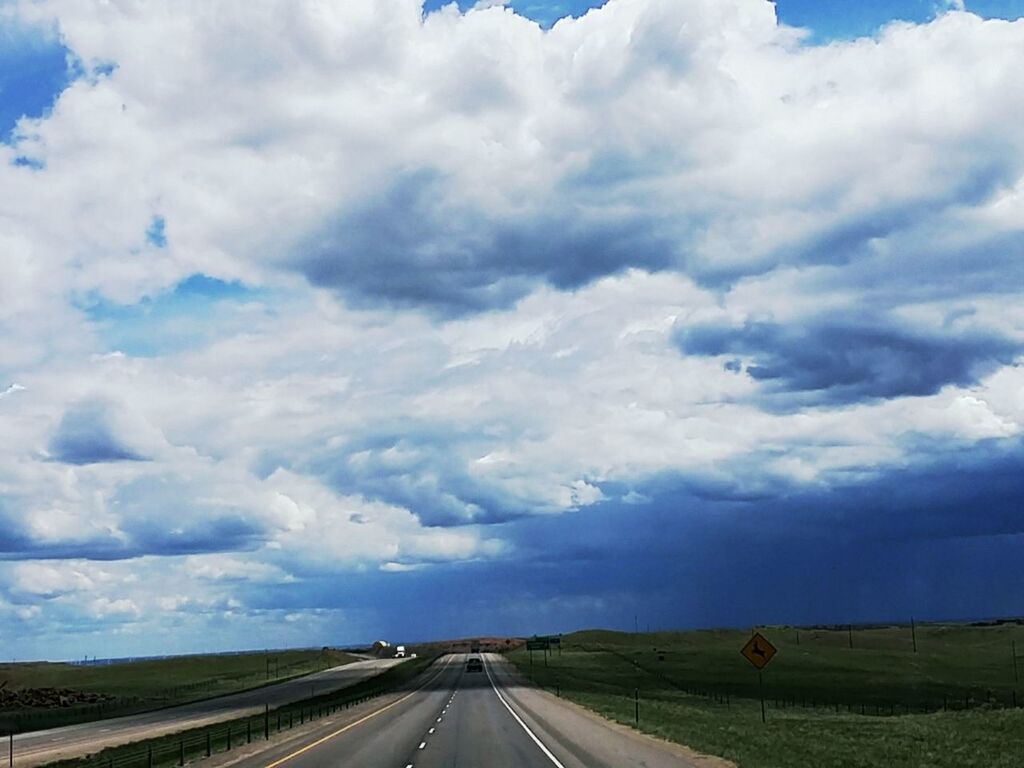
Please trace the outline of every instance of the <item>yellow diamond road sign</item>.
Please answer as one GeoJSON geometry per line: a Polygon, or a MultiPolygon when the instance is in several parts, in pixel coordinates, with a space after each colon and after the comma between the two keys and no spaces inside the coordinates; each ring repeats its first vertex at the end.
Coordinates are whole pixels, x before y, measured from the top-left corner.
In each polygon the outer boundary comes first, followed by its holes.
{"type": "Polygon", "coordinates": [[[759,633],[755,633],[741,650],[742,655],[755,667],[759,670],[763,669],[771,660],[778,651],[766,638],[759,633]]]}

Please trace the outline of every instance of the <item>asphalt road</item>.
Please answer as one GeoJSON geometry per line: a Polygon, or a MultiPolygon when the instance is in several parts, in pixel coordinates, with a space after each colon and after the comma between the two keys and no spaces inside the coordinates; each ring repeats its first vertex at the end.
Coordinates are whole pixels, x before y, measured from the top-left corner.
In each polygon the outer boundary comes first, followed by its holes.
{"type": "Polygon", "coordinates": [[[435,665],[419,688],[342,717],[328,719],[320,726],[230,762],[236,768],[439,768],[696,768],[684,751],[606,722],[549,694],[522,685],[502,657],[484,653],[485,672],[465,672],[465,655],[449,655],[435,665]]]}
{"type": "Polygon", "coordinates": [[[14,768],[26,768],[55,760],[97,751],[106,747],[140,740],[262,712],[266,704],[272,708],[347,687],[379,673],[402,660],[359,661],[281,683],[212,699],[130,716],[17,735],[14,739],[14,768]]]}

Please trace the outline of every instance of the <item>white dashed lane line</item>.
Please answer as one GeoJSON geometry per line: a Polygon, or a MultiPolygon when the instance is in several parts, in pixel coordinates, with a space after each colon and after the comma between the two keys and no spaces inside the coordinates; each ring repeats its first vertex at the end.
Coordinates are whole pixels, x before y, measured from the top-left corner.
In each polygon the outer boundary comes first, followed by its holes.
{"type": "MultiPolygon", "coordinates": [[[[454,691],[443,709],[440,716],[436,718],[436,723],[442,723],[444,714],[446,714],[454,699],[455,693],[454,691]]],[[[425,740],[420,743],[417,749],[420,750],[424,750],[427,745],[427,741],[425,740]]],[[[431,727],[428,731],[428,735],[434,735],[437,727],[431,727]]],[[[413,764],[409,763],[405,768],[414,768],[413,764]]]]}

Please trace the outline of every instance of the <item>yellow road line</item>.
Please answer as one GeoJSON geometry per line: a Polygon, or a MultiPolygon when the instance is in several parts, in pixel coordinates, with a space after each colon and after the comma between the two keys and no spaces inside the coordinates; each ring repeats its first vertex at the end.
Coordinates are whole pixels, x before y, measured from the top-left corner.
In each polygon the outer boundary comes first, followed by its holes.
{"type": "Polygon", "coordinates": [[[267,765],[266,768],[275,768],[292,759],[309,751],[390,709],[396,706],[420,691],[425,686],[437,679],[449,665],[452,657],[450,655],[437,673],[418,687],[401,698],[341,728],[313,742],[278,760],[267,765]]]}

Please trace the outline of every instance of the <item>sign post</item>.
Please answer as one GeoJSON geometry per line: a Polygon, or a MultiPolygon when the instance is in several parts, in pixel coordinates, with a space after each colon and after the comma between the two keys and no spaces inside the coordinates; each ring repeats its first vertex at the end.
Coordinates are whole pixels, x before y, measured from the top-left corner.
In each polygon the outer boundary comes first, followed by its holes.
{"type": "Polygon", "coordinates": [[[762,722],[766,722],[765,706],[762,671],[777,653],[777,649],[763,636],[756,631],[743,647],[740,653],[758,670],[758,675],[762,722]]]}
{"type": "Polygon", "coordinates": [[[526,647],[530,654],[531,683],[533,680],[533,650],[542,651],[545,655],[545,666],[547,666],[547,651],[549,647],[549,638],[545,637],[539,637],[535,636],[526,641],[526,647]]]}

